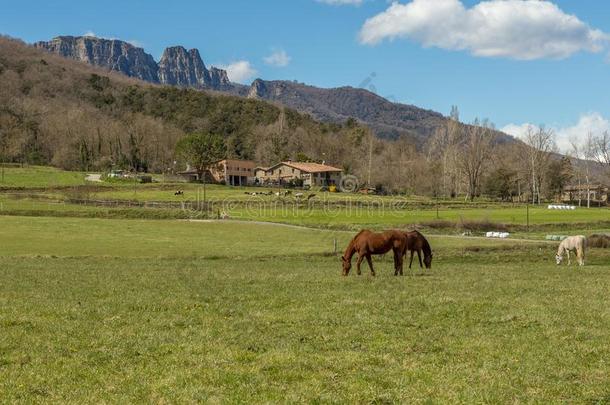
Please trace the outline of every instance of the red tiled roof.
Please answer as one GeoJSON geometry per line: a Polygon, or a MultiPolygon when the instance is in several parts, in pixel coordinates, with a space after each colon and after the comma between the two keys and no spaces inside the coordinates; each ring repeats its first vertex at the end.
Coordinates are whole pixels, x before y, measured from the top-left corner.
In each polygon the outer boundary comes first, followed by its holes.
{"type": "Polygon", "coordinates": [[[279,165],[283,164],[287,166],[295,168],[304,172],[310,173],[329,172],[342,172],[342,169],[323,164],[313,163],[296,162],[292,162],[288,161],[289,162],[283,162],[279,164],[272,166],[275,167],[279,165]]]}

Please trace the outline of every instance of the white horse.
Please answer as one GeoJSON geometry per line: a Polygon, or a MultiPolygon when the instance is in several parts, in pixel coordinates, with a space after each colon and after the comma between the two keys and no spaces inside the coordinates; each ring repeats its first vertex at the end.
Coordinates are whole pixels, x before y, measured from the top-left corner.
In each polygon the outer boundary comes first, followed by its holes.
{"type": "Polygon", "coordinates": [[[584,266],[585,260],[586,238],[581,235],[577,236],[572,236],[565,239],[560,243],[556,257],[557,266],[561,264],[563,260],[563,254],[566,253],[568,260],[568,265],[571,265],[570,252],[575,252],[576,254],[579,266],[584,266]]]}

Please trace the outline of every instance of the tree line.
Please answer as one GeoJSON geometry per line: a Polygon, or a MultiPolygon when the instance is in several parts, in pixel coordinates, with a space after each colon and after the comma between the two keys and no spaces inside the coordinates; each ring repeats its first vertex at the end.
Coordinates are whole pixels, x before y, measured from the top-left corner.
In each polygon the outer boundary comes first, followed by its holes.
{"type": "Polygon", "coordinates": [[[211,134],[222,139],[223,157],[254,160],[263,166],[285,160],[325,162],[342,168],[346,174],[356,175],[362,184],[385,189],[389,192],[473,199],[482,195],[504,200],[517,199],[535,202],[553,198],[569,183],[579,181],[592,183],[601,166],[610,169],[610,135],[592,133],[581,142],[575,142],[571,157],[558,156],[553,131],[533,127],[520,142],[498,141],[493,125],[485,120],[465,124],[460,121],[458,109],[454,108],[446,125],[438,128],[425,144],[417,144],[406,134],[394,140],[378,139],[370,129],[353,119],[340,123],[319,123],[306,114],[266,102],[180,88],[151,85],[42,52],[12,39],[0,38],[0,161],[58,166],[65,169],[86,171],[119,168],[137,171],[161,172],[182,170],[186,164],[181,141],[190,134],[211,134]]]}

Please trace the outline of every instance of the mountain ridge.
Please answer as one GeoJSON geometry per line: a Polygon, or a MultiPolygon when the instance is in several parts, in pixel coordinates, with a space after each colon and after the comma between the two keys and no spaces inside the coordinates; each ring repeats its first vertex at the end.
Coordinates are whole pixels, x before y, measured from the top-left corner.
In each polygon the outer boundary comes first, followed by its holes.
{"type": "MultiPolygon", "coordinates": [[[[158,63],[141,48],[117,39],[112,40],[93,37],[58,36],[50,41],[39,41],[33,46],[62,56],[112,70],[153,83],[203,90],[212,90],[237,96],[268,101],[288,107],[310,115],[317,120],[333,123],[342,123],[352,118],[370,127],[379,138],[392,139],[404,137],[421,146],[440,128],[446,125],[448,118],[441,113],[411,105],[395,103],[365,89],[346,86],[331,88],[322,88],[293,81],[255,79],[250,86],[231,82],[226,71],[213,67],[207,68],[197,49],[186,50],[183,46],[167,47],[158,63]]],[[[497,131],[500,141],[515,141],[508,135],[497,131]]]]}
{"type": "Polygon", "coordinates": [[[231,85],[226,71],[213,67],[207,69],[197,49],[186,50],[183,46],[174,46],[166,48],[159,62],[141,48],[123,40],[101,38],[90,36],[59,36],[47,41],[40,41],[33,44],[35,48],[42,49],[66,58],[83,62],[117,72],[152,83],[197,88],[195,89],[227,90],[231,85]]]}

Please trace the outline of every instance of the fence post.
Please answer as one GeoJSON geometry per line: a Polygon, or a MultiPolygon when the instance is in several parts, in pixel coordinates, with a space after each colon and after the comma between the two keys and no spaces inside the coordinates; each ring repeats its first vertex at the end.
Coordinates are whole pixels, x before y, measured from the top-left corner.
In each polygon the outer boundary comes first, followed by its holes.
{"type": "Polygon", "coordinates": [[[529,211],[529,204],[526,204],[526,229],[529,234],[529,226],[530,222],[529,211]]]}
{"type": "Polygon", "coordinates": [[[336,257],[337,251],[337,240],[338,239],[334,238],[333,243],[333,252],[336,257]]]}

